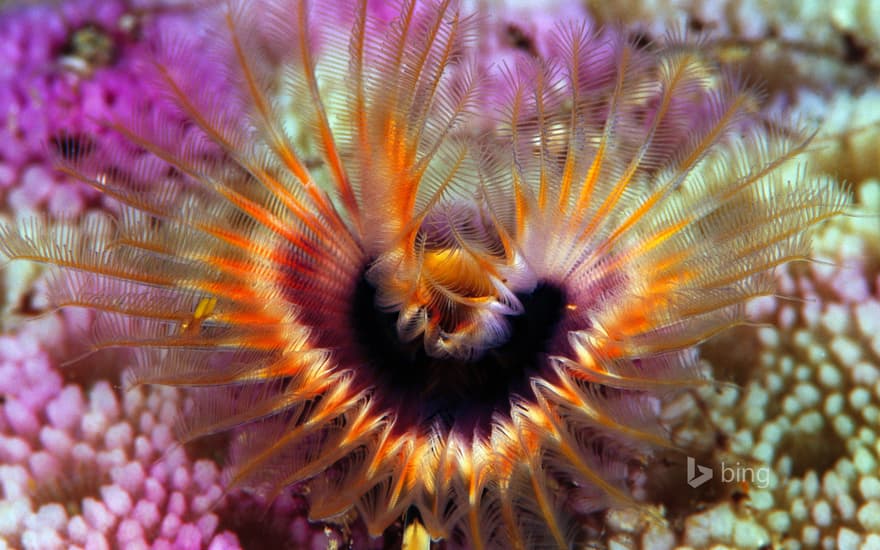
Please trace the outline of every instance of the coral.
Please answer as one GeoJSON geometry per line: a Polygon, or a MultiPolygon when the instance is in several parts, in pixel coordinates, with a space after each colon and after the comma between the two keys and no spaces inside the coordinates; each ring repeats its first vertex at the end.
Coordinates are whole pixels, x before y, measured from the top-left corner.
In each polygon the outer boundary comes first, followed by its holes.
{"type": "Polygon", "coordinates": [[[61,132],[82,136],[78,147],[89,147],[90,136],[103,133],[98,122],[129,108],[126,101],[139,85],[124,53],[133,41],[124,28],[124,3],[79,1],[56,6],[42,4],[25,7],[7,7],[0,21],[0,39],[4,45],[0,58],[0,103],[4,106],[3,123],[0,127],[0,197],[12,211],[22,214],[44,208],[54,215],[77,215],[98,195],[84,185],[56,176],[51,169],[46,148],[56,143],[61,132]],[[96,45],[86,52],[76,46],[78,35],[83,42],[88,35],[96,45]],[[110,60],[119,57],[120,63],[110,68],[110,60]]]}
{"type": "Polygon", "coordinates": [[[174,426],[181,403],[179,392],[165,388],[130,390],[121,395],[104,379],[84,389],[81,384],[66,383],[45,349],[71,332],[60,317],[54,316],[27,325],[17,334],[0,337],[0,394],[5,396],[0,421],[0,546],[37,550],[74,547],[99,548],[239,549],[241,536],[246,542],[256,528],[259,538],[249,541],[248,547],[326,546],[328,541],[361,540],[367,546],[362,527],[356,525],[343,536],[339,530],[306,524],[304,502],[286,494],[270,507],[243,492],[224,496],[219,469],[214,460],[193,458],[175,443],[174,426]]]}
{"type": "MultiPolygon", "coordinates": [[[[880,459],[880,342],[877,337],[880,320],[880,274],[877,245],[880,240],[878,185],[876,181],[863,184],[860,200],[864,217],[838,221],[823,230],[816,242],[816,263],[791,265],[780,274],[780,293],[804,300],[765,299],[755,305],[755,318],[772,323],[771,327],[756,329],[760,342],[759,366],[738,395],[730,399],[706,396],[714,418],[732,436],[731,449],[736,455],[753,458],[757,464],[772,465],[773,477],[766,488],[753,489],[748,497],[752,517],[766,529],[765,536],[779,548],[797,548],[801,545],[839,548],[880,543],[880,523],[876,521],[880,498],[876,490],[880,459]]],[[[714,542],[736,543],[735,538],[717,537],[714,542]]]]}
{"type": "Polygon", "coordinates": [[[696,32],[709,33],[719,41],[715,45],[731,59],[746,56],[758,63],[772,85],[778,84],[792,89],[805,82],[813,83],[863,80],[880,67],[880,22],[872,0],[856,0],[830,5],[819,0],[750,0],[746,1],[724,0],[646,1],[634,0],[611,3],[594,0],[587,0],[588,10],[603,22],[625,21],[634,28],[653,36],[661,36],[672,27],[684,27],[696,32]],[[772,66],[789,68],[792,72],[773,75],[772,66]]]}
{"type": "MultiPolygon", "coordinates": [[[[112,207],[112,202],[83,183],[53,170],[58,157],[90,151],[96,139],[113,139],[106,127],[107,122],[130,114],[135,98],[148,105],[148,98],[140,81],[139,59],[146,53],[142,38],[150,33],[152,24],[167,27],[181,26],[196,31],[199,24],[186,11],[161,9],[159,2],[139,2],[136,10],[123,0],[77,0],[62,2],[11,3],[0,10],[0,121],[0,216],[25,217],[38,213],[55,219],[76,217],[90,210],[112,207]]],[[[30,310],[31,286],[40,272],[21,266],[13,266],[3,273],[2,328],[10,325],[10,315],[30,310]]]]}
{"type": "MultiPolygon", "coordinates": [[[[788,107],[819,130],[808,156],[812,166],[850,181],[856,189],[857,214],[829,225],[817,243],[816,257],[825,264],[796,264],[778,272],[779,299],[761,299],[750,307],[754,320],[768,324],[766,328],[741,327],[728,338],[719,338],[703,347],[703,358],[719,378],[732,380],[742,387],[706,392],[670,405],[668,415],[679,420],[688,407],[712,418],[718,441],[704,441],[703,463],[714,467],[717,479],[721,461],[771,472],[772,487],[757,488],[752,484],[711,484],[688,493],[680,460],[664,473],[675,479],[667,489],[681,495],[673,499],[660,496],[668,522],[661,526],[609,516],[609,542],[627,547],[673,547],[679,543],[695,547],[757,547],[766,542],[774,547],[873,548],[880,546],[880,535],[871,520],[877,499],[870,489],[876,476],[878,388],[875,377],[880,366],[874,329],[880,269],[878,175],[877,61],[880,57],[874,11],[869,2],[849,2],[832,6],[814,2],[663,2],[589,3],[598,20],[626,20],[648,35],[659,36],[672,24],[710,31],[713,40],[707,54],[722,61],[749,62],[748,71],[767,83],[766,105],[788,107]]],[[[687,431],[680,436],[690,440],[699,436],[687,431]]]]}
{"type": "MultiPolygon", "coordinates": [[[[716,480],[722,476],[721,467],[729,466],[727,482],[689,489],[679,474],[678,491],[690,491],[686,509],[674,511],[670,499],[661,495],[668,523],[657,525],[616,512],[608,516],[608,542],[627,548],[672,548],[679,544],[692,548],[875,548],[880,542],[878,476],[880,461],[880,345],[878,335],[880,308],[880,183],[872,179],[860,185],[858,215],[833,221],[817,235],[815,261],[793,264],[779,272],[780,297],[761,298],[750,305],[753,318],[767,326],[745,327],[730,338],[720,338],[703,349],[718,379],[736,378],[741,388],[707,389],[670,406],[669,414],[680,417],[687,409],[707,411],[712,424],[729,437],[712,459],[708,454],[699,460],[713,467],[716,480]],[[739,360],[730,348],[751,348],[739,360]]],[[[672,468],[683,473],[685,465],[677,462],[672,468]]],[[[686,421],[679,429],[691,429],[686,421]]]]}
{"type": "Polygon", "coordinates": [[[859,0],[831,5],[818,1],[760,1],[741,2],[689,0],[685,2],[636,2],[588,2],[590,12],[600,21],[611,22],[624,20],[647,37],[659,38],[670,28],[686,28],[710,37],[704,50],[705,55],[743,71],[766,89],[765,103],[770,110],[783,107],[815,127],[818,132],[811,149],[810,160],[816,168],[855,184],[880,174],[876,152],[880,138],[880,121],[878,117],[877,76],[880,72],[880,39],[878,35],[877,12],[872,2],[859,0]]]}
{"type": "Polygon", "coordinates": [[[878,117],[877,76],[880,72],[880,37],[877,11],[870,0],[857,0],[831,5],[818,1],[763,1],[689,0],[685,2],[647,2],[635,0],[628,2],[588,2],[589,10],[597,20],[607,22],[626,21],[648,37],[661,37],[671,28],[684,28],[709,36],[704,52],[707,56],[739,68],[758,82],[768,91],[764,100],[769,109],[784,107],[819,130],[809,157],[816,168],[856,184],[880,174],[876,152],[880,138],[880,121],[878,117]]]}
{"type": "Polygon", "coordinates": [[[880,157],[876,153],[880,144],[880,92],[875,85],[861,89],[852,90],[843,89],[830,94],[824,94],[809,88],[803,88],[793,95],[792,108],[802,117],[819,125],[820,131],[815,140],[809,160],[821,171],[854,182],[858,187],[863,182],[870,182],[880,175],[880,157]]]}
{"type": "MultiPolygon", "coordinates": [[[[0,504],[0,546],[39,549],[77,547],[240,548],[236,535],[217,526],[243,496],[235,494],[224,498],[225,507],[211,509],[222,497],[218,468],[213,460],[189,458],[183,448],[170,449],[180,397],[174,391],[138,389],[119,394],[119,365],[99,366],[115,359],[102,359],[61,368],[57,364],[82,350],[70,344],[81,335],[85,317],[74,309],[22,323],[23,319],[47,308],[46,281],[39,270],[21,263],[4,269],[3,328],[14,331],[0,338],[0,477],[3,483],[0,504]]],[[[4,124],[0,128],[0,201],[6,214],[22,217],[38,211],[55,220],[83,214],[93,217],[113,204],[85,185],[52,170],[57,158],[88,151],[96,139],[113,139],[104,124],[116,117],[129,115],[135,96],[145,105],[149,103],[139,79],[141,57],[148,52],[139,42],[153,24],[195,30],[199,27],[187,10],[163,9],[156,3],[143,3],[136,9],[126,2],[84,0],[71,2],[18,4],[0,10],[0,102],[4,124]]],[[[283,546],[293,543],[313,546],[327,540],[323,527],[306,525],[277,538],[283,546]]],[[[284,517],[289,522],[296,522],[296,513],[284,517]]]]}
{"type": "Polygon", "coordinates": [[[120,399],[107,381],[101,381],[84,390],[79,384],[65,384],[38,342],[47,343],[49,332],[60,332],[61,320],[52,316],[0,341],[0,393],[4,395],[3,413],[0,417],[0,477],[4,494],[0,504],[0,534],[10,545],[39,550],[69,546],[147,548],[152,544],[198,549],[203,541],[218,549],[235,536],[217,532],[218,518],[210,509],[222,494],[217,466],[209,460],[191,461],[181,448],[174,448],[172,425],[180,401],[175,391],[166,389],[129,391],[120,399]]]}

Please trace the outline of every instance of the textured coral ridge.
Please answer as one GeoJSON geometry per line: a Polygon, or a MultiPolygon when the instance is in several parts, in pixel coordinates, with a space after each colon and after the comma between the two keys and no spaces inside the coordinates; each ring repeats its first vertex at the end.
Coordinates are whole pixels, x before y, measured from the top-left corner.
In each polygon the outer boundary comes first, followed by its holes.
{"type": "MultiPolygon", "coordinates": [[[[111,547],[138,548],[197,548],[210,543],[215,549],[235,547],[235,537],[228,533],[217,534],[218,518],[210,509],[222,493],[217,465],[206,459],[193,464],[181,449],[172,450],[174,438],[171,428],[179,400],[176,391],[131,391],[121,403],[107,382],[98,382],[85,396],[80,385],[64,385],[57,371],[51,368],[46,353],[38,347],[39,334],[30,329],[13,338],[5,335],[0,341],[0,390],[6,398],[0,438],[0,482],[4,493],[0,506],[0,545],[42,550],[72,546],[98,549],[111,547]]],[[[59,330],[58,320],[46,328],[59,330]]]]}
{"type": "MultiPolygon", "coordinates": [[[[878,265],[880,238],[880,182],[867,180],[860,183],[856,202],[861,216],[836,219],[816,235],[813,254],[820,262],[793,263],[778,271],[780,293],[798,300],[764,297],[750,304],[752,318],[768,322],[768,326],[739,328],[735,337],[719,339],[702,350],[719,379],[732,375],[743,384],[720,392],[708,387],[698,392],[708,418],[730,438],[722,454],[725,463],[763,469],[763,479],[742,475],[742,483],[726,483],[713,493],[705,487],[681,492],[691,498],[680,523],[675,520],[676,513],[667,513],[667,525],[648,525],[630,513],[611,512],[606,519],[608,546],[623,548],[671,548],[677,543],[688,548],[807,548],[880,549],[880,487],[878,483],[880,407],[880,344],[877,329],[880,318],[878,265]]],[[[669,408],[695,409],[694,396],[683,395],[669,408]]]]}
{"type": "Polygon", "coordinates": [[[115,217],[55,225],[29,221],[0,227],[5,256],[53,264],[48,294],[55,305],[95,309],[93,348],[134,347],[138,358],[128,382],[188,387],[191,399],[180,424],[184,443],[227,430],[234,434],[224,483],[256,489],[271,498],[291,486],[308,493],[312,518],[331,519],[355,509],[377,535],[414,505],[432,536],[476,548],[568,546],[581,537],[579,516],[612,504],[628,504],[630,472],[659,447],[672,446],[657,419],[658,403],[670,393],[705,383],[696,361],[695,345],[744,318],[744,300],[772,292],[771,269],[809,252],[804,229],[843,210],[846,198],[829,182],[781,170],[795,161],[805,142],[795,129],[773,130],[754,122],[756,94],[699,57],[699,48],[674,40],[656,49],[642,49],[611,31],[599,33],[580,23],[561,26],[545,60],[524,57],[491,73],[481,69],[479,19],[462,13],[454,2],[403,2],[391,17],[375,17],[363,1],[316,7],[281,1],[235,4],[218,18],[210,47],[194,49],[183,37],[164,40],[151,72],[162,104],[113,126],[129,143],[103,139],[90,147],[61,147],[65,170],[122,204],[115,217]]]}
{"type": "Polygon", "coordinates": [[[0,57],[0,111],[4,120],[0,132],[0,199],[17,213],[46,208],[52,215],[77,214],[98,194],[78,184],[60,181],[51,171],[45,153],[47,143],[63,129],[71,133],[97,133],[99,129],[95,121],[106,117],[116,109],[128,111],[127,98],[136,86],[126,54],[132,45],[126,32],[119,26],[124,10],[123,2],[103,2],[75,1],[62,6],[5,7],[0,22],[0,37],[4,45],[0,57]],[[123,58],[116,70],[106,70],[109,60],[118,56],[123,58]],[[91,48],[76,48],[77,39],[82,43],[90,40],[91,48]],[[39,25],[40,32],[33,31],[39,25]]]}

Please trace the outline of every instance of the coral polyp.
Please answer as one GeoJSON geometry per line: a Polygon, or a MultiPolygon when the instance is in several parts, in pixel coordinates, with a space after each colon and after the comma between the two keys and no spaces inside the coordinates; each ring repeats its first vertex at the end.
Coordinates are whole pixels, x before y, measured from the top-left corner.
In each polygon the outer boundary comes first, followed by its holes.
{"type": "Polygon", "coordinates": [[[190,398],[180,420],[183,442],[231,431],[225,482],[272,498],[291,488],[309,496],[311,518],[331,520],[355,510],[375,536],[415,508],[431,537],[472,548],[568,547],[584,537],[583,516],[614,504],[633,505],[631,475],[659,449],[675,447],[658,418],[659,405],[671,395],[707,383],[697,361],[700,343],[745,319],[746,300],[773,293],[773,268],[809,256],[808,228],[845,210],[847,198],[835,182],[812,177],[797,160],[809,141],[803,132],[758,112],[758,92],[700,55],[699,45],[671,36],[664,44],[638,45],[614,29],[597,30],[584,23],[562,24],[547,53],[486,69],[479,19],[452,1],[403,0],[390,19],[363,0],[310,5],[304,1],[233,2],[206,23],[214,32],[196,38],[162,37],[149,70],[161,104],[107,124],[125,140],[98,140],[90,147],[61,146],[60,167],[119,203],[113,216],[54,224],[30,221],[0,227],[5,256],[52,265],[49,294],[56,306],[94,309],[91,350],[133,347],[135,360],[127,382],[187,387],[190,398]]]}

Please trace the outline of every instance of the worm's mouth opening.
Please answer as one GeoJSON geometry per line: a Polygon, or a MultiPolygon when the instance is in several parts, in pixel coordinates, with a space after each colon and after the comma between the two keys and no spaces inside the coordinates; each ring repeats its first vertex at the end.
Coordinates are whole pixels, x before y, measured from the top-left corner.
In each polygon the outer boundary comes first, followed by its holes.
{"type": "Polygon", "coordinates": [[[397,330],[398,312],[383,311],[377,304],[377,290],[364,276],[360,276],[353,295],[351,319],[358,357],[354,358],[356,373],[362,384],[374,387],[376,400],[393,411],[403,426],[437,424],[469,433],[489,434],[493,414],[510,415],[510,397],[516,395],[526,398],[534,397],[529,380],[536,376],[551,376],[545,354],[562,351],[551,349],[565,312],[566,296],[563,288],[547,282],[539,282],[532,291],[516,295],[522,305],[522,313],[508,317],[510,337],[473,358],[437,357],[429,355],[421,339],[402,341],[397,330]]]}

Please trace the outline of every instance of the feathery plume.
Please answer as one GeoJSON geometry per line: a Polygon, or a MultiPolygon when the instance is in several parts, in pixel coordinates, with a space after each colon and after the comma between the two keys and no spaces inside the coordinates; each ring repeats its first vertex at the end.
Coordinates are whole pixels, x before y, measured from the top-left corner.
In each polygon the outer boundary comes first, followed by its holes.
{"type": "Polygon", "coordinates": [[[34,221],[0,227],[4,255],[53,265],[50,294],[57,306],[93,308],[92,349],[135,348],[137,357],[128,382],[188,387],[192,400],[181,416],[180,435],[184,442],[227,430],[234,433],[224,478],[228,487],[247,486],[271,498],[290,486],[308,494],[313,519],[330,519],[356,509],[376,535],[414,507],[431,537],[474,548],[568,547],[583,536],[580,517],[613,504],[632,504],[628,474],[660,447],[673,447],[656,415],[661,398],[705,382],[697,363],[699,343],[744,319],[746,299],[771,293],[774,267],[809,255],[805,229],[844,210],[847,199],[834,183],[812,177],[796,162],[808,139],[795,129],[775,130],[757,115],[756,90],[714,67],[681,37],[648,48],[631,43],[615,30],[598,31],[582,23],[563,24],[547,58],[526,57],[492,72],[480,69],[478,20],[452,0],[403,0],[392,17],[374,15],[365,0],[329,4],[282,0],[231,3],[219,17],[209,52],[180,38],[161,42],[151,72],[164,100],[159,109],[111,123],[127,142],[103,140],[87,151],[71,146],[61,168],[121,204],[113,218],[49,225],[34,221]]]}

